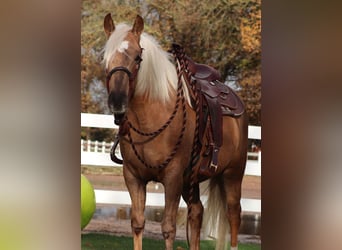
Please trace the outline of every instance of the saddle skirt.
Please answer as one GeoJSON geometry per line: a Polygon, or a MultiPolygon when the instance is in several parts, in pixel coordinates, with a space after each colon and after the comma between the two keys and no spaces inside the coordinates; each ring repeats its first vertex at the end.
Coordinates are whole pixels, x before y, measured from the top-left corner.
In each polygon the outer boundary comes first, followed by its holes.
{"type": "Polygon", "coordinates": [[[205,81],[196,79],[201,88],[201,92],[208,97],[216,100],[217,103],[220,104],[222,111],[222,115],[226,115],[236,117],[242,115],[245,109],[243,103],[238,95],[229,87],[221,82],[217,80],[209,82],[209,83],[205,81]]]}
{"type": "Polygon", "coordinates": [[[215,69],[207,65],[203,64],[195,63],[189,56],[185,56],[188,62],[188,68],[192,75],[198,83],[197,87],[200,92],[209,98],[215,99],[217,103],[221,106],[222,111],[222,115],[226,115],[236,117],[242,115],[245,109],[244,105],[239,96],[229,87],[220,81],[221,77],[220,73],[215,69]]]}

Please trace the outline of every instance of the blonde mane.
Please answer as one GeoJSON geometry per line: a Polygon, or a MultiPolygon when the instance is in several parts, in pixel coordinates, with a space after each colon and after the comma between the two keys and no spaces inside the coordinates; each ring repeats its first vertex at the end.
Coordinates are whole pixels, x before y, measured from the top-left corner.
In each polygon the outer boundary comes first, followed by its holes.
{"type": "MultiPolygon", "coordinates": [[[[178,79],[176,69],[173,63],[171,54],[164,51],[153,37],[145,33],[142,33],[140,41],[140,46],[143,48],[141,65],[139,70],[135,95],[145,95],[147,98],[165,103],[169,101],[172,94],[176,92],[178,79]]],[[[129,31],[131,27],[125,24],[119,24],[113,33],[109,38],[104,48],[103,53],[104,51],[103,61],[107,69],[110,62],[129,31]]]]}

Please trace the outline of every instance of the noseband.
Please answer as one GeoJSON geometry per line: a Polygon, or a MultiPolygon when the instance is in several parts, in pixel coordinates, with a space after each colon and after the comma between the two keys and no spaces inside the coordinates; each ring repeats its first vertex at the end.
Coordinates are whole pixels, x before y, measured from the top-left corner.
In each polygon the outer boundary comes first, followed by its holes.
{"type": "Polygon", "coordinates": [[[109,72],[106,77],[106,83],[107,91],[109,94],[109,82],[113,74],[119,71],[126,73],[129,79],[130,95],[131,96],[133,95],[132,91],[134,90],[133,85],[135,79],[139,70],[141,61],[142,61],[141,55],[143,49],[141,49],[141,51],[140,55],[137,56],[134,61],[135,61],[136,65],[134,69],[133,74],[127,67],[121,66],[115,67],[109,71],[109,72]]]}
{"type": "Polygon", "coordinates": [[[132,78],[132,73],[125,67],[121,66],[113,68],[109,73],[108,73],[106,77],[107,83],[107,91],[109,87],[109,85],[108,87],[109,81],[110,79],[115,72],[121,71],[125,72],[128,76],[129,77],[129,81],[135,80],[133,79],[132,78]]]}

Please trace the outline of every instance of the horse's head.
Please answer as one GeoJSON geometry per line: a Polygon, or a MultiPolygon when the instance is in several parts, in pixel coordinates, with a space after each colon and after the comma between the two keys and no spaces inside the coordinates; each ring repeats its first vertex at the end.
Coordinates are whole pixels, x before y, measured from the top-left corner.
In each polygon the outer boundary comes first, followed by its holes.
{"type": "Polygon", "coordinates": [[[140,36],[144,28],[144,23],[142,17],[138,15],[135,20],[132,29],[127,32],[123,38],[110,37],[115,30],[115,26],[111,16],[111,14],[107,14],[104,19],[104,29],[108,39],[118,39],[119,43],[115,45],[115,50],[109,59],[106,64],[106,73],[107,75],[106,80],[108,95],[108,104],[109,108],[113,113],[115,117],[115,122],[118,126],[120,124],[127,110],[129,100],[131,99],[134,94],[135,87],[137,80],[137,74],[140,66],[142,50],[139,43],[140,41],[140,36]]]}

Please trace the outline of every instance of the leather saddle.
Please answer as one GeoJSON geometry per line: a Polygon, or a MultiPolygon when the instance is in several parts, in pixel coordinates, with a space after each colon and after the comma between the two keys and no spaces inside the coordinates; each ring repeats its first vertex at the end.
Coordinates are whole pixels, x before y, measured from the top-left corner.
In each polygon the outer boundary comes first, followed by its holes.
{"type": "Polygon", "coordinates": [[[220,72],[208,65],[196,63],[189,57],[185,56],[188,61],[188,68],[191,72],[193,76],[197,81],[199,83],[200,91],[204,94],[210,98],[216,99],[218,105],[220,105],[222,110],[222,115],[227,115],[235,117],[240,116],[244,111],[244,104],[236,93],[231,88],[224,84],[220,81],[221,77],[220,72]]]}
{"type": "Polygon", "coordinates": [[[240,117],[244,112],[245,108],[243,103],[237,94],[229,87],[220,81],[221,77],[220,73],[215,69],[208,65],[196,63],[189,57],[185,55],[184,50],[179,44],[173,44],[173,53],[185,71],[188,72],[191,77],[190,82],[196,86],[196,90],[199,94],[199,111],[200,115],[199,134],[199,140],[202,145],[204,136],[208,139],[205,151],[200,166],[199,173],[205,176],[212,176],[217,170],[219,148],[222,146],[223,136],[222,128],[223,124],[223,116],[240,117]],[[210,122],[209,126],[206,125],[209,120],[210,122]]]}

